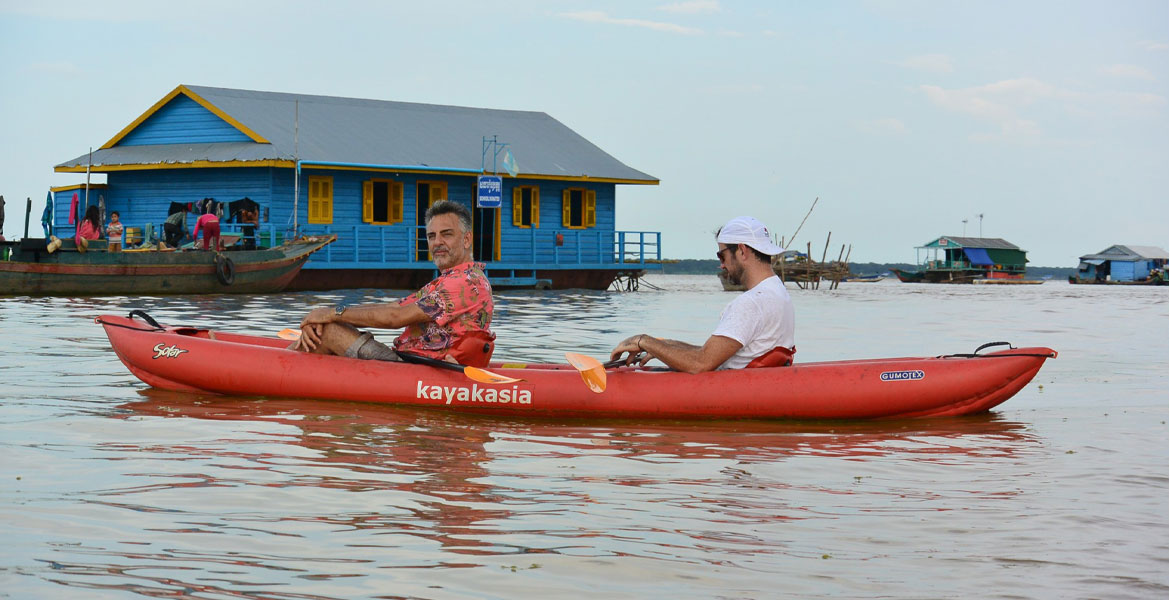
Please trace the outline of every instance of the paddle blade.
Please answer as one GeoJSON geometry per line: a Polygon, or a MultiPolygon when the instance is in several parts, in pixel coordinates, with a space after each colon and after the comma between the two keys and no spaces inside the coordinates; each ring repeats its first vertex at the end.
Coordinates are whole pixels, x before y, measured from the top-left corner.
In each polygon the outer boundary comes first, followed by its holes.
{"type": "Polygon", "coordinates": [[[475,367],[467,366],[463,368],[464,374],[471,379],[482,383],[495,384],[501,384],[521,382],[523,380],[502,375],[475,367]]]}
{"type": "Polygon", "coordinates": [[[282,330],[277,334],[279,338],[287,340],[298,340],[301,336],[301,332],[297,329],[293,329],[287,328],[282,330]]]}
{"type": "Polygon", "coordinates": [[[578,370],[583,380],[590,389],[596,393],[601,393],[605,391],[606,385],[606,374],[604,366],[597,360],[589,356],[576,353],[565,353],[565,357],[572,366],[578,370]]]}

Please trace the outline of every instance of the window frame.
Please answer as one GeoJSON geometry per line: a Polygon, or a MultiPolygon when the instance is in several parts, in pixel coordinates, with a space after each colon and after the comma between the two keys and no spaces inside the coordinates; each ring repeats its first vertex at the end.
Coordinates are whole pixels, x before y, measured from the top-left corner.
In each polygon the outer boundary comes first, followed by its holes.
{"type": "Polygon", "coordinates": [[[562,224],[564,228],[582,230],[596,227],[596,191],[585,188],[573,187],[564,189],[562,196],[562,224]],[[572,225],[572,195],[574,191],[581,192],[581,225],[572,225]]]}
{"type": "Polygon", "coordinates": [[[395,179],[383,178],[371,178],[362,182],[362,222],[374,225],[393,225],[404,221],[404,183],[395,179]],[[376,183],[386,183],[388,188],[387,209],[387,221],[374,221],[374,188],[376,183]]]}
{"type": "Polygon", "coordinates": [[[523,229],[536,228],[540,228],[540,197],[539,186],[532,185],[514,186],[513,191],[512,206],[513,226],[523,229]],[[523,224],[523,194],[525,190],[530,190],[529,224],[523,224]]]}

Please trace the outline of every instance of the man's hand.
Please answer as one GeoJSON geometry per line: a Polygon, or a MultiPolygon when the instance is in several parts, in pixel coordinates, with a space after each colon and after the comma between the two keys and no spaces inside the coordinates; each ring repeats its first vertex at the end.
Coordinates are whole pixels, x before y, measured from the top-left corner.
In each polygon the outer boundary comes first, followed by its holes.
{"type": "Polygon", "coordinates": [[[300,326],[302,334],[295,348],[308,352],[313,352],[321,343],[324,325],[335,321],[336,314],[334,309],[327,307],[321,307],[311,310],[303,319],[300,326]]]}
{"type": "Polygon", "coordinates": [[[618,360],[625,353],[624,364],[628,366],[635,363],[639,366],[644,366],[652,357],[649,352],[644,352],[640,345],[641,341],[647,338],[642,333],[628,338],[619,343],[611,352],[610,361],[618,360]]]}
{"type": "Polygon", "coordinates": [[[324,326],[317,324],[309,324],[301,326],[301,335],[295,345],[295,349],[307,352],[312,352],[320,345],[324,326]]]}

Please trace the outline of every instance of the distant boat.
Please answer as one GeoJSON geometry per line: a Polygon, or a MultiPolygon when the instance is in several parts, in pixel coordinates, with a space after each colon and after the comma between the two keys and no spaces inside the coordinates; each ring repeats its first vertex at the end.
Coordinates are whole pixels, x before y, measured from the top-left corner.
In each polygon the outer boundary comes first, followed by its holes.
{"type": "Polygon", "coordinates": [[[745,291],[745,285],[733,283],[728,279],[726,271],[721,269],[718,274],[718,277],[724,291],[745,291]]]}
{"type": "Polygon", "coordinates": [[[871,274],[867,275],[855,275],[846,277],[841,280],[844,282],[876,282],[881,281],[887,278],[885,275],[877,274],[871,274]]]}
{"type": "Polygon", "coordinates": [[[917,283],[922,282],[925,278],[925,273],[921,271],[909,271],[893,268],[891,270],[899,280],[899,281],[909,283],[917,283]]]}
{"type": "Polygon", "coordinates": [[[976,279],[970,282],[974,284],[993,285],[1030,285],[1043,284],[1044,280],[1013,278],[988,278],[986,279],[976,279]]]}
{"type": "Polygon", "coordinates": [[[18,242],[4,242],[0,263],[0,295],[69,296],[142,295],[236,293],[269,293],[283,290],[303,267],[310,255],[336,240],[336,235],[300,238],[269,249],[216,252],[197,250],[187,251],[143,249],[107,252],[104,240],[91,240],[87,251],[80,252],[72,240],[63,240],[59,249],[50,253],[45,239],[25,239],[18,242]]]}

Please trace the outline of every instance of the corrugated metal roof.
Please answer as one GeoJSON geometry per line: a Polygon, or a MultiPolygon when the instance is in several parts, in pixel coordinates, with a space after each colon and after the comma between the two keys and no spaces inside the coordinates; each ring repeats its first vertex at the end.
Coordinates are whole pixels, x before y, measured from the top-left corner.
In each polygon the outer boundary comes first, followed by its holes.
{"type": "Polygon", "coordinates": [[[942,236],[921,247],[926,248],[940,247],[940,241],[944,239],[948,241],[945,247],[979,248],[984,249],[997,249],[1020,250],[1019,247],[1003,239],[998,238],[963,237],[955,236],[942,236]]]}
{"type": "MultiPolygon", "coordinates": [[[[176,90],[196,97],[270,143],[222,143],[111,147],[93,152],[93,168],[205,161],[221,162],[277,160],[323,161],[372,165],[404,165],[442,169],[480,169],[482,137],[497,136],[499,141],[508,143],[522,175],[622,180],[638,183],[658,183],[656,178],[625,165],[546,113],[476,108],[182,85],[176,90]],[[294,124],[299,128],[297,146],[294,153],[294,124]]],[[[57,166],[64,168],[85,167],[90,157],[86,154],[57,166]]],[[[485,167],[492,169],[490,150],[485,167]]]]}
{"type": "Polygon", "coordinates": [[[1114,245],[1098,253],[1081,256],[1080,260],[1084,262],[1091,260],[1101,260],[1134,261],[1144,259],[1157,259],[1170,260],[1167,251],[1159,247],[1128,245],[1114,245]]]}
{"type": "Polygon", "coordinates": [[[1145,259],[1159,259],[1170,260],[1170,257],[1165,249],[1159,247],[1130,245],[1125,245],[1124,247],[1138,256],[1145,259]]]}

